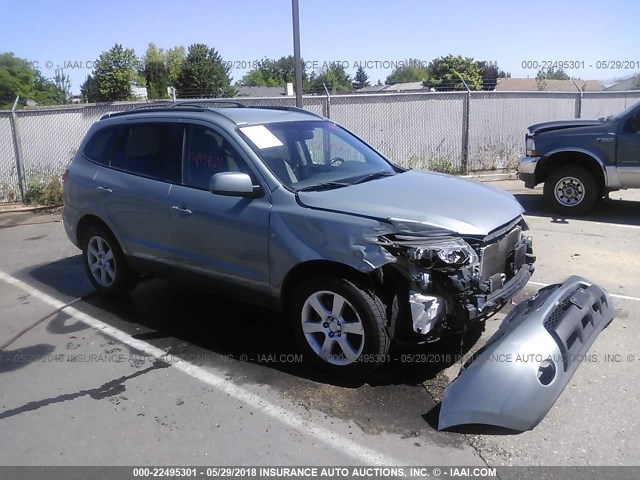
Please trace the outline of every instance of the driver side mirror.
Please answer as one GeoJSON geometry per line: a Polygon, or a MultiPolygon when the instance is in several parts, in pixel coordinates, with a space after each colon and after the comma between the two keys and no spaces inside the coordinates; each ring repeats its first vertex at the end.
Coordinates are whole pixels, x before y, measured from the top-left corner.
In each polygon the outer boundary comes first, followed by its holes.
{"type": "Polygon", "coordinates": [[[240,172],[221,172],[211,176],[209,187],[210,192],[214,194],[230,196],[251,197],[259,196],[262,192],[261,186],[254,186],[251,178],[248,174],[240,172]]]}

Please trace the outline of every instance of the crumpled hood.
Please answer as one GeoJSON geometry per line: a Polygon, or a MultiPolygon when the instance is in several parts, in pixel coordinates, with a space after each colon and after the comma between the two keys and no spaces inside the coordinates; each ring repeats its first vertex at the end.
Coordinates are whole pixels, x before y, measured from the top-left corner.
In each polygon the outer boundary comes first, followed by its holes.
{"type": "Polygon", "coordinates": [[[469,180],[454,176],[427,172],[409,171],[392,176],[380,178],[356,185],[329,190],[314,192],[298,192],[299,200],[304,206],[382,219],[391,219],[399,223],[417,222],[431,226],[449,230],[462,235],[485,235],[520,216],[524,210],[512,195],[502,190],[469,180]]]}
{"type": "Polygon", "coordinates": [[[546,131],[580,127],[584,127],[600,125],[603,122],[593,119],[573,119],[575,120],[554,121],[535,124],[528,127],[529,132],[532,134],[540,133],[546,131]]]}

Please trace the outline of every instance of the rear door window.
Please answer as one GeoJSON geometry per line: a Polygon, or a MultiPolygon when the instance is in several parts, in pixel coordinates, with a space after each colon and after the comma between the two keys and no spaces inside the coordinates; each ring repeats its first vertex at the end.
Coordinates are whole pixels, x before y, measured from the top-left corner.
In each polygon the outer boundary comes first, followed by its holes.
{"type": "Polygon", "coordinates": [[[183,129],[181,125],[169,123],[145,123],[128,125],[126,132],[120,139],[111,159],[111,166],[132,173],[159,180],[175,183],[181,183],[181,176],[183,129]]]}

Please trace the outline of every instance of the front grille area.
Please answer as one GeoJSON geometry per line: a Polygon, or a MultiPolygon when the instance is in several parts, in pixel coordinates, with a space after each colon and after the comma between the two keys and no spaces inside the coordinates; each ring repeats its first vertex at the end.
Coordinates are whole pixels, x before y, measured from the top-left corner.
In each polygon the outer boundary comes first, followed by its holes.
{"type": "Polygon", "coordinates": [[[589,286],[581,283],[564,295],[562,297],[543,321],[543,326],[555,341],[562,356],[564,370],[567,371],[577,360],[584,349],[585,345],[590,345],[590,339],[602,329],[612,318],[612,310],[607,297],[603,290],[594,285],[589,286]]]}
{"type": "Polygon", "coordinates": [[[516,227],[495,241],[487,245],[479,248],[479,254],[481,262],[479,279],[481,283],[495,275],[504,273],[507,277],[511,277],[514,273],[513,268],[517,269],[522,265],[513,265],[512,253],[520,243],[522,235],[522,231],[520,227],[516,227]]]}
{"type": "Polygon", "coordinates": [[[565,296],[556,306],[549,316],[543,323],[546,330],[550,332],[553,332],[560,321],[563,317],[565,312],[570,306],[570,298],[575,294],[578,289],[574,289],[565,296]]]}

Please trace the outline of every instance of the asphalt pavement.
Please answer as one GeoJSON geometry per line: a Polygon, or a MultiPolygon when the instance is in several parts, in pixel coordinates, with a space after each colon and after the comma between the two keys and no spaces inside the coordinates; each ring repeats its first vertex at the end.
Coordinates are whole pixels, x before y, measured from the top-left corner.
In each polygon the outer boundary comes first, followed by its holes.
{"type": "Polygon", "coordinates": [[[490,183],[513,193],[524,207],[538,261],[533,280],[515,300],[534,294],[541,286],[561,281],[575,273],[605,287],[614,296],[615,320],[597,339],[589,358],[579,369],[546,418],[533,431],[523,433],[469,430],[442,432],[436,430],[437,407],[444,387],[458,374],[460,357],[480,347],[497,327],[504,313],[488,321],[484,331],[469,332],[463,345],[450,342],[394,352],[395,360],[366,382],[341,383],[301,363],[290,334],[276,314],[161,279],[144,280],[127,301],[108,302],[95,295],[84,273],[79,252],[66,238],[58,213],[0,214],[0,344],[70,300],[83,299],[36,326],[0,354],[0,422],[5,441],[0,453],[0,465],[349,465],[372,464],[439,465],[640,465],[639,419],[640,361],[638,314],[640,310],[640,282],[636,281],[640,262],[640,191],[616,192],[593,215],[578,219],[553,217],[544,206],[540,189],[526,190],[517,179],[490,183]]]}

